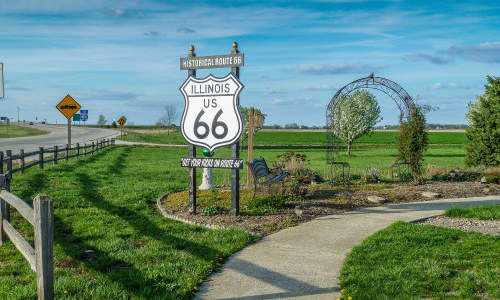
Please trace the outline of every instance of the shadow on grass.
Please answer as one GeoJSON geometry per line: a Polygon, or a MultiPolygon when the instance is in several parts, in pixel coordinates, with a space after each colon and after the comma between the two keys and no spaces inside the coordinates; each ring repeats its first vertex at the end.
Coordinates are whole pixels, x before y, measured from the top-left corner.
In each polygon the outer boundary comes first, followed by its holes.
{"type": "MultiPolygon", "coordinates": [[[[71,225],[60,218],[56,218],[56,241],[64,250],[66,254],[79,261],[88,268],[99,272],[114,282],[118,283],[126,290],[139,297],[165,295],[172,291],[164,286],[153,282],[139,269],[134,266],[138,261],[126,261],[115,258],[112,253],[107,253],[86,245],[86,241],[73,234],[71,225]],[[95,251],[90,258],[84,253],[85,249],[95,251]]],[[[122,221],[132,227],[138,236],[145,236],[165,244],[170,244],[175,249],[186,251],[200,258],[219,254],[218,250],[170,235],[156,225],[154,220],[147,216],[125,206],[116,205],[107,200],[98,190],[100,182],[92,178],[87,174],[78,172],[73,174],[79,179],[79,194],[84,199],[92,203],[94,207],[120,217],[122,221]]],[[[119,175],[125,167],[125,162],[131,150],[125,147],[106,169],[114,175],[119,175]]],[[[129,240],[128,235],[116,236],[121,239],[129,240]]]]}
{"type": "MultiPolygon", "coordinates": [[[[88,166],[93,163],[99,163],[104,159],[108,158],[104,156],[105,150],[70,164],[63,164],[49,168],[32,175],[26,182],[25,187],[19,195],[24,199],[31,199],[38,193],[49,186],[48,174],[55,173],[62,177],[70,175],[76,177],[79,201],[83,199],[91,203],[93,207],[120,218],[119,226],[125,223],[134,230],[136,236],[144,236],[157,241],[164,245],[171,245],[171,249],[185,251],[196,257],[203,258],[214,257],[221,253],[216,249],[171,235],[156,225],[157,220],[148,213],[154,214],[154,210],[141,213],[127,207],[128,203],[124,203],[123,206],[112,203],[101,194],[98,189],[103,183],[82,172],[78,172],[78,166],[88,166]]],[[[124,291],[128,291],[133,298],[153,298],[167,296],[173,291],[164,284],[171,280],[170,278],[159,279],[155,282],[137,266],[139,259],[133,256],[128,261],[115,257],[113,252],[101,250],[92,246],[97,238],[103,240],[104,236],[83,237],[74,233],[74,226],[69,219],[62,218],[56,209],[54,218],[55,228],[54,236],[55,242],[76,266],[80,265],[83,269],[92,270],[99,273],[108,278],[110,282],[118,283],[124,291]],[[93,250],[90,254],[84,251],[93,250]]],[[[113,149],[113,159],[101,167],[103,173],[108,173],[114,176],[121,174],[126,167],[126,162],[132,149],[128,147],[113,149]]],[[[134,244],[129,235],[116,233],[116,238],[134,244]]],[[[108,222],[109,226],[108,231],[113,232],[113,224],[108,222]]],[[[60,267],[65,266],[56,260],[60,267]]],[[[159,256],[165,256],[160,251],[159,256]]],[[[80,214],[81,219],[86,216],[80,214]]],[[[100,168],[97,164],[94,168],[100,168]]]]}

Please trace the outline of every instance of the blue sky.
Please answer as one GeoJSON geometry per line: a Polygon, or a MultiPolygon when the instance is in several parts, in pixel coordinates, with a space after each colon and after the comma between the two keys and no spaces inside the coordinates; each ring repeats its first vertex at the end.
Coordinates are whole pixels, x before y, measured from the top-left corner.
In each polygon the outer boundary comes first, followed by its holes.
{"type": "MultiPolygon", "coordinates": [[[[245,65],[241,70],[241,80],[245,85],[240,101],[242,105],[259,107],[267,116],[267,125],[294,123],[321,126],[325,124],[325,109],[335,92],[345,84],[374,72],[398,83],[419,103],[440,108],[428,114],[428,123],[465,123],[466,104],[483,92],[487,75],[500,76],[500,3],[495,1],[300,1],[227,1],[77,0],[0,0],[0,61],[4,63],[5,89],[6,98],[0,101],[0,114],[17,119],[16,106],[20,107],[20,119],[65,122],[54,106],[69,92],[89,113],[89,121],[94,124],[101,113],[110,121],[125,115],[136,124],[153,124],[162,116],[164,105],[173,104],[182,112],[184,103],[179,87],[186,78],[186,71],[179,71],[179,58],[187,55],[189,45],[195,44],[197,56],[229,53],[235,40],[245,55],[245,65]]],[[[383,120],[380,124],[397,124],[397,107],[389,97],[374,91],[382,108],[383,120]]],[[[198,70],[199,78],[212,73],[218,76],[226,75],[229,69],[198,70]]]]}

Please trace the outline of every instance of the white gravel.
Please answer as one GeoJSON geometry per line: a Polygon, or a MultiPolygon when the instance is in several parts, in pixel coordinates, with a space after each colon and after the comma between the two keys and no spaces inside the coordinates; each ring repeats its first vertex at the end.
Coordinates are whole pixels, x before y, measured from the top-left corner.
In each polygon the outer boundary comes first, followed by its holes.
{"type": "Polygon", "coordinates": [[[428,225],[432,225],[449,228],[456,229],[468,232],[476,232],[488,234],[496,235],[500,234],[500,221],[496,220],[494,221],[484,220],[480,220],[468,218],[454,218],[443,216],[438,216],[434,217],[428,218],[417,223],[428,225]]]}

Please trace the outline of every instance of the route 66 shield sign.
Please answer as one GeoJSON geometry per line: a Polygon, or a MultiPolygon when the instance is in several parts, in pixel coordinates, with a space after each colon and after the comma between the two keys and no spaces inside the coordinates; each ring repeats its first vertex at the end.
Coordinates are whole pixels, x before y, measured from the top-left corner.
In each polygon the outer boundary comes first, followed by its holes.
{"type": "Polygon", "coordinates": [[[212,151],[216,148],[232,144],[238,140],[241,136],[243,128],[241,115],[239,109],[239,103],[238,96],[244,86],[231,72],[227,76],[220,78],[210,75],[202,79],[198,79],[191,76],[184,83],[180,88],[185,100],[185,106],[181,123],[181,131],[185,139],[191,144],[205,147],[212,151]]]}

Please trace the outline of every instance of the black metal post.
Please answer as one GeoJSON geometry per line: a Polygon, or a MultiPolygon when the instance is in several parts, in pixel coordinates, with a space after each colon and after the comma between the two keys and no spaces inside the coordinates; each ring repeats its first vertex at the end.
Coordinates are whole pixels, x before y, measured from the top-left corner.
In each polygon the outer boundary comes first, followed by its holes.
{"type": "MultiPolygon", "coordinates": [[[[231,184],[231,215],[235,216],[239,215],[239,209],[240,187],[240,176],[239,169],[232,169],[231,184]]],[[[232,145],[232,158],[235,159],[239,158],[240,147],[239,140],[232,145]]],[[[232,67],[231,71],[235,77],[239,79],[240,73],[240,67],[232,67]]],[[[236,54],[239,53],[238,46],[237,42],[233,42],[233,47],[232,54],[236,54]]],[[[236,100],[237,104],[236,105],[239,109],[239,96],[236,100]]]]}
{"type": "MultiPolygon", "coordinates": [[[[189,192],[188,205],[189,209],[192,214],[196,214],[196,208],[197,204],[196,199],[197,186],[196,181],[196,168],[192,167],[194,168],[189,168],[189,192]]],[[[196,157],[196,146],[190,144],[188,147],[188,155],[191,159],[196,157]]],[[[191,45],[189,51],[188,57],[196,57],[194,45],[191,45]]],[[[188,77],[192,76],[196,78],[196,69],[188,69],[188,77]]]]}

